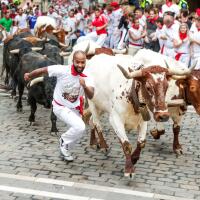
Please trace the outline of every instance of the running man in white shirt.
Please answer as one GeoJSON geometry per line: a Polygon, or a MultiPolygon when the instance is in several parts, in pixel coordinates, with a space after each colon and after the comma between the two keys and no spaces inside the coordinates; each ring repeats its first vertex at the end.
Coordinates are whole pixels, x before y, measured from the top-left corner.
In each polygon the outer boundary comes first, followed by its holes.
{"type": "Polygon", "coordinates": [[[59,65],[54,65],[37,69],[29,73],[25,73],[24,77],[25,81],[29,81],[29,80],[42,75],[47,74],[51,77],[53,76],[57,77],[57,83],[55,88],[53,97],[54,99],[52,103],[53,107],[53,111],[57,117],[65,123],[70,127],[67,132],[62,134],[60,140],[60,150],[61,154],[65,160],[70,161],[74,160],[69,150],[72,149],[78,139],[80,139],[85,131],[85,125],[83,121],[81,116],[83,111],[83,93],[90,99],[94,96],[94,85],[92,77],[87,73],[85,69],[86,61],[86,54],[82,51],[75,51],[73,58],[73,65],[69,66],[59,65]]]}

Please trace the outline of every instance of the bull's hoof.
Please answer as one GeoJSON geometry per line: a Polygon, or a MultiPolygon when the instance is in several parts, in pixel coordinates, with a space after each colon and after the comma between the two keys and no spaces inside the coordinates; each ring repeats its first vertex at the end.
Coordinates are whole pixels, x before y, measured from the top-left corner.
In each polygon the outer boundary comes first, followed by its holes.
{"type": "Polygon", "coordinates": [[[99,148],[97,144],[93,144],[91,145],[90,143],[90,148],[95,149],[93,150],[97,150],[99,148]]]}
{"type": "Polygon", "coordinates": [[[11,93],[11,97],[14,98],[16,95],[16,91],[12,91],[11,93]]]}
{"type": "Polygon", "coordinates": [[[90,147],[95,150],[96,150],[96,151],[101,149],[100,146],[100,144],[98,143],[93,143],[95,144],[90,144],[90,147]]]}
{"type": "Polygon", "coordinates": [[[129,171],[125,171],[124,174],[125,177],[130,177],[128,178],[133,179],[135,174],[135,172],[134,174],[135,170],[134,166],[131,170],[130,168],[129,171]]]}
{"type": "Polygon", "coordinates": [[[99,150],[105,154],[108,154],[109,153],[109,149],[107,148],[102,148],[99,150]]]}
{"type": "Polygon", "coordinates": [[[59,132],[60,131],[56,128],[58,127],[52,127],[50,132],[56,133],[55,134],[59,132]]]}
{"type": "Polygon", "coordinates": [[[140,141],[139,146],[141,149],[145,147],[146,141],[147,140],[145,140],[141,142],[140,141]]]}
{"type": "Polygon", "coordinates": [[[153,137],[153,138],[157,140],[161,138],[159,137],[165,133],[165,130],[161,130],[153,129],[149,131],[151,132],[150,133],[153,137]]]}
{"type": "Polygon", "coordinates": [[[23,108],[22,107],[18,107],[17,110],[17,112],[22,112],[23,110],[23,108]]]}
{"type": "Polygon", "coordinates": [[[158,130],[158,132],[160,136],[165,134],[165,130],[158,130]]]}
{"type": "Polygon", "coordinates": [[[181,146],[178,148],[174,148],[174,152],[176,155],[176,157],[178,157],[182,155],[183,155],[183,150],[181,146]]]}

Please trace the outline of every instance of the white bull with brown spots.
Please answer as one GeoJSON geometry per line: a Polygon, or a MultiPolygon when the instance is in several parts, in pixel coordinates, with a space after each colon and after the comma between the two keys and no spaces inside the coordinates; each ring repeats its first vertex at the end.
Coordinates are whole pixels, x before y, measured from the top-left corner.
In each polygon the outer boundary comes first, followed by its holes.
{"type": "MultiPolygon", "coordinates": [[[[198,70],[192,71],[195,66],[194,64],[188,71],[187,75],[183,76],[177,76],[169,79],[169,84],[166,96],[166,102],[168,106],[170,117],[173,121],[173,130],[174,136],[173,145],[173,149],[176,154],[182,154],[182,147],[179,142],[180,125],[182,120],[183,115],[184,115],[187,108],[187,105],[192,104],[196,110],[197,113],[200,114],[200,100],[199,96],[200,92],[200,71],[198,70]]],[[[144,65],[154,65],[158,64],[162,66],[166,66],[166,61],[169,66],[177,69],[184,68],[186,64],[177,61],[173,59],[152,51],[143,49],[136,54],[134,58],[136,62],[139,61],[144,65]]],[[[150,131],[154,139],[159,139],[161,135],[165,133],[163,123],[156,122],[154,129],[150,131]]]]}
{"type": "Polygon", "coordinates": [[[128,67],[135,67],[135,61],[134,57],[128,55],[108,56],[110,55],[101,54],[93,57],[88,63],[87,70],[94,76],[95,84],[95,93],[93,99],[89,101],[89,108],[92,114],[92,118],[91,122],[92,126],[91,137],[91,145],[96,145],[95,131],[99,136],[101,148],[107,148],[107,145],[103,138],[100,120],[100,116],[103,112],[107,112],[109,115],[109,121],[118,137],[123,149],[126,158],[125,167],[125,175],[129,175],[131,176],[134,171],[134,166],[139,158],[141,149],[144,145],[147,129],[147,121],[144,121],[141,113],[133,109],[132,98],[134,98],[132,91],[133,80],[136,80],[141,86],[141,96],[147,103],[149,109],[152,110],[154,117],[156,121],[167,121],[169,117],[168,109],[165,103],[165,99],[168,86],[168,78],[175,74],[180,75],[189,73],[187,69],[174,70],[156,65],[152,66],[146,66],[141,69],[130,72],[128,71],[128,67]],[[139,134],[138,137],[136,150],[132,151],[132,147],[126,134],[126,130],[132,130],[137,129],[139,134]]]}

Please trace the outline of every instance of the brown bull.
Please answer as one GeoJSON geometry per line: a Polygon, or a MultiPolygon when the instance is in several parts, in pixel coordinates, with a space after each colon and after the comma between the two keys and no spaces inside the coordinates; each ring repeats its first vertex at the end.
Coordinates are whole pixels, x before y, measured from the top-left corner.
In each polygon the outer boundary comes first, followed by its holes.
{"type": "MultiPolygon", "coordinates": [[[[179,102],[182,98],[184,101],[178,105],[173,105],[169,106],[170,117],[172,118],[173,122],[173,131],[174,135],[173,144],[173,148],[174,152],[178,155],[183,153],[182,146],[179,141],[180,126],[183,115],[184,115],[188,105],[192,105],[195,109],[196,113],[200,115],[200,70],[193,70],[191,74],[184,76],[177,76],[173,78],[178,79],[175,84],[179,87],[179,92],[172,97],[172,100],[179,100],[179,102]]],[[[161,124],[160,126],[160,131],[156,128],[154,128],[151,132],[151,133],[154,138],[155,139],[159,139],[161,135],[165,133],[164,126],[163,128],[161,124]]]]}
{"type": "Polygon", "coordinates": [[[44,37],[45,33],[51,34],[55,36],[56,36],[56,37],[61,44],[65,44],[65,36],[69,33],[67,32],[62,28],[58,29],[55,29],[53,26],[49,25],[48,26],[44,25],[42,26],[38,29],[36,35],[38,35],[36,36],[40,38],[44,37]]]}

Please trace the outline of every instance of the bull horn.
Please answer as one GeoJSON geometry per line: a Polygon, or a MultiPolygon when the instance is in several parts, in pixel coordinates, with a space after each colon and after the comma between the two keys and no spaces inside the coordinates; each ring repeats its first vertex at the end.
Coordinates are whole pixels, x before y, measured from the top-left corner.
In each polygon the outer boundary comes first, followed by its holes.
{"type": "Polygon", "coordinates": [[[11,50],[10,53],[13,54],[18,54],[19,53],[19,49],[13,49],[15,50],[11,50]]]}
{"type": "Polygon", "coordinates": [[[70,46],[63,43],[59,42],[59,45],[62,47],[67,47],[70,46]]]}
{"type": "Polygon", "coordinates": [[[32,49],[31,47],[32,51],[39,51],[43,49],[44,48],[38,47],[32,47],[32,49]]]}
{"type": "Polygon", "coordinates": [[[37,41],[46,41],[46,38],[41,38],[43,39],[39,38],[36,38],[37,41]]]}
{"type": "Polygon", "coordinates": [[[125,54],[127,51],[127,49],[125,48],[120,50],[116,49],[112,49],[113,53],[116,54],[125,54]]]}
{"type": "Polygon", "coordinates": [[[63,52],[63,51],[58,54],[61,56],[66,56],[70,55],[70,52],[63,52]]]}
{"type": "Polygon", "coordinates": [[[180,76],[185,75],[189,75],[196,66],[196,64],[193,65],[189,68],[181,68],[183,69],[179,68],[169,68],[169,66],[165,60],[166,65],[168,69],[168,72],[172,75],[176,75],[180,76]]]}
{"type": "Polygon", "coordinates": [[[39,77],[37,78],[36,78],[30,81],[29,86],[30,87],[40,82],[43,82],[44,81],[44,77],[39,77]]]}
{"type": "Polygon", "coordinates": [[[54,30],[51,32],[56,33],[57,33],[61,30],[54,30]]]}
{"type": "Polygon", "coordinates": [[[84,51],[86,55],[89,53],[90,46],[90,42],[88,42],[88,44],[85,50],[84,51]]]}
{"type": "Polygon", "coordinates": [[[117,66],[123,74],[125,77],[125,78],[130,79],[138,77],[141,77],[142,75],[142,70],[138,70],[131,72],[126,71],[121,65],[117,64],[117,66]]]}
{"type": "Polygon", "coordinates": [[[166,102],[169,107],[177,106],[184,105],[185,105],[185,103],[184,99],[173,99],[175,100],[170,100],[166,102]]]}
{"type": "Polygon", "coordinates": [[[171,78],[175,80],[187,79],[186,78],[188,77],[185,75],[179,76],[175,75],[174,74],[171,78]]]}

